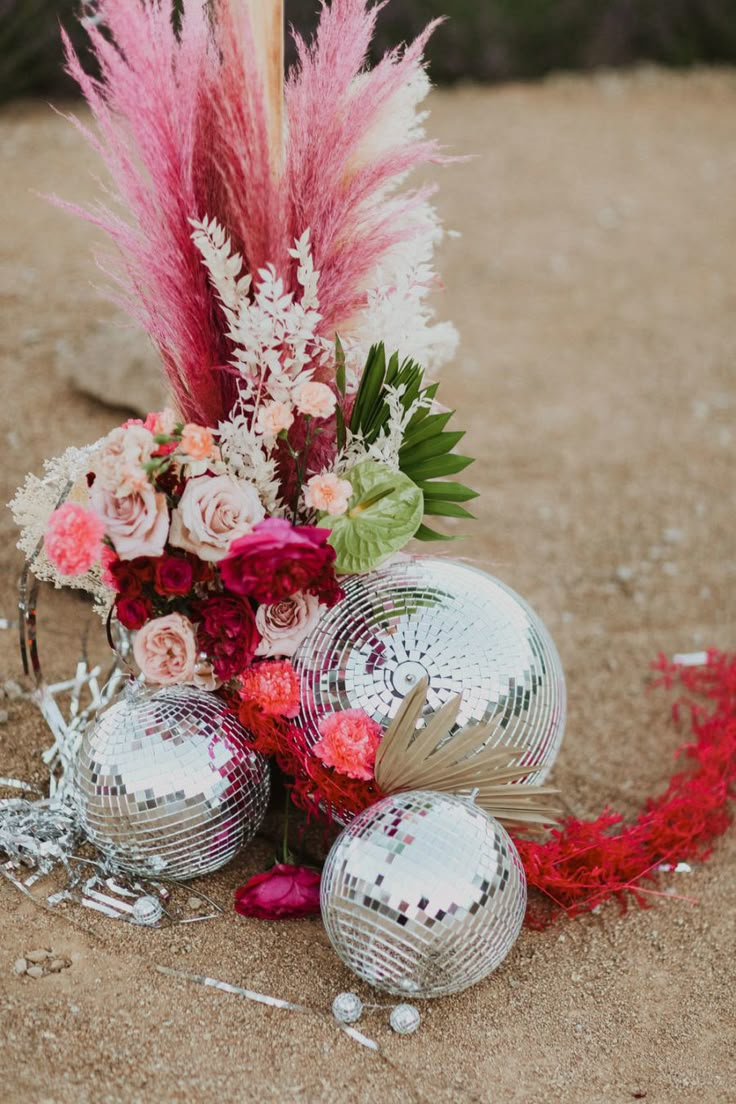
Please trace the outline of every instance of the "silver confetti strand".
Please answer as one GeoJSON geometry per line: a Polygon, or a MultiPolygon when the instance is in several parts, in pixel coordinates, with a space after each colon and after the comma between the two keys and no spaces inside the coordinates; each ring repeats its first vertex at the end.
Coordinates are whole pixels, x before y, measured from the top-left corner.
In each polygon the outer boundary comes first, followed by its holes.
{"type": "Polygon", "coordinates": [[[161,974],[194,983],[226,993],[245,998],[255,1003],[282,1010],[323,1017],[360,1045],[375,1052],[381,1052],[377,1043],[353,1027],[338,1022],[332,1016],[302,1004],[298,1004],[227,983],[207,976],[188,973],[168,967],[158,965],[154,968],[161,974]]]}

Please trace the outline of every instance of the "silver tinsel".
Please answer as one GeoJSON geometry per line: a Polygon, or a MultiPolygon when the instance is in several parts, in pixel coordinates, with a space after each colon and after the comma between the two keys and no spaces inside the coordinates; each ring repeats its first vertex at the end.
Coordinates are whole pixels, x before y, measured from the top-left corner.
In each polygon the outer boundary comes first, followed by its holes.
{"type": "Polygon", "coordinates": [[[564,732],[566,698],[564,677],[557,650],[542,621],[518,595],[493,577],[464,564],[430,557],[393,563],[369,575],[348,577],[344,582],[346,597],[324,616],[299,649],[293,661],[300,677],[302,709],[298,722],[312,745],[320,738],[318,723],[325,714],[348,709],[361,709],[385,728],[395,715],[403,699],[423,677],[429,680],[427,712],[434,712],[459,693],[464,699],[454,731],[473,723],[492,725],[491,744],[525,749],[531,769],[527,782],[543,782],[558,755],[564,732]]]}
{"type": "Polygon", "coordinates": [[[184,686],[154,692],[138,691],[111,706],[86,733],[78,750],[75,775],[75,795],[85,833],[104,855],[121,868],[138,874],[186,880],[214,871],[226,864],[257,833],[267,808],[270,786],[268,761],[247,746],[245,732],[223,702],[211,694],[184,686]]]}
{"type": "Polygon", "coordinates": [[[324,869],[321,890],[322,917],[336,954],[362,979],[389,993],[417,998],[438,997],[465,989],[484,978],[502,962],[519,934],[526,906],[526,879],[517,851],[504,829],[469,800],[425,791],[387,797],[355,818],[334,844],[324,869]]]}

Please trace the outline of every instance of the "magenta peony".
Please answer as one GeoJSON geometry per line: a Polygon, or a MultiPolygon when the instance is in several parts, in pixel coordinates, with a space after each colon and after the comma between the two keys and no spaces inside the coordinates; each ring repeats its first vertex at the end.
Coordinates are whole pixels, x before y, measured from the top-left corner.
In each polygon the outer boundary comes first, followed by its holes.
{"type": "Polygon", "coordinates": [[[254,527],[253,533],[234,542],[227,557],[219,565],[224,586],[234,594],[246,595],[265,605],[272,605],[301,591],[318,597],[325,605],[332,606],[342,595],[334,574],[335,551],[327,542],[330,535],[330,530],[311,527],[294,527],[287,520],[271,518],[254,527]]]}

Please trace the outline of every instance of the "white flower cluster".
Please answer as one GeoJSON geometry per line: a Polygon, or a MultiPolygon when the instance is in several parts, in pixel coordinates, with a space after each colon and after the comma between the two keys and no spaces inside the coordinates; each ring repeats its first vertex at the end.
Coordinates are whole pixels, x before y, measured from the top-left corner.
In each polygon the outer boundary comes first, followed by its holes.
{"type": "Polygon", "coordinates": [[[101,445],[101,441],[85,448],[69,448],[60,456],[45,462],[44,476],[29,475],[9,505],[20,532],[18,547],[24,554],[27,563],[38,580],[52,583],[57,589],[72,587],[86,591],[95,598],[98,612],[106,616],[111,603],[111,591],[101,580],[99,567],[94,567],[88,574],[73,577],[63,576],[47,557],[43,546],[45,530],[52,512],[64,501],[77,502],[87,507],[89,499],[86,483],[86,476],[91,458],[101,445]]]}

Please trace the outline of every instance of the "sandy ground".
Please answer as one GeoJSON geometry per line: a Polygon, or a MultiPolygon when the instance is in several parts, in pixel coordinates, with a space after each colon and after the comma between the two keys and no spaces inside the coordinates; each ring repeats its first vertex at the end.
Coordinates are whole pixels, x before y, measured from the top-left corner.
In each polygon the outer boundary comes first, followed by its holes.
{"type": "MultiPolygon", "coordinates": [[[[535,604],[558,640],[569,680],[570,726],[556,775],[573,810],[592,815],[609,802],[629,815],[666,783],[678,737],[669,722],[667,696],[645,693],[648,662],[657,654],[734,645],[734,438],[736,308],[736,73],[558,79],[535,87],[454,91],[434,98],[434,130],[460,153],[480,152],[477,160],[446,170],[441,211],[463,236],[444,249],[445,310],[463,330],[464,346],[446,384],[478,458],[479,518],[462,552],[485,563],[535,604]]],[[[365,1024],[384,1049],[382,1058],[361,1050],[323,1020],[269,1010],[157,975],[156,963],[222,978],[289,999],[328,1006],[337,991],[353,985],[316,921],[266,925],[226,915],[221,921],[148,933],[85,916],[94,936],[49,916],[8,888],[0,889],[0,1007],[3,1099],[20,1102],[255,1101],[615,1102],[734,1101],[736,1069],[733,921],[736,897],[736,831],[703,869],[664,877],[661,885],[695,900],[656,899],[656,908],[621,917],[615,908],[538,934],[525,932],[502,970],[473,991],[426,1007],[422,1032],[410,1042],[392,1036],[381,1014],[365,1024]],[[13,960],[38,945],[72,959],[70,970],[38,981],[12,975],[13,960]]],[[[70,443],[90,442],[119,418],[59,378],[72,372],[112,398],[130,393],[129,370],[156,393],[151,357],[137,342],[106,326],[117,319],[90,288],[89,231],[36,199],[33,189],[83,199],[91,193],[90,160],[73,131],[43,107],[12,109],[0,119],[3,152],[2,259],[2,496],[5,501],[26,470],[70,443]]],[[[11,720],[0,728],[0,773],[42,778],[39,754],[48,737],[28,702],[6,702],[11,720]]],[[[77,645],[79,602],[47,620],[49,665],[64,672],[77,645]]],[[[228,906],[233,889],[268,860],[269,844],[261,840],[206,888],[228,906]]],[[[2,515],[0,614],[11,614],[18,563],[10,517],[2,515]]],[[[1,633],[0,657],[5,678],[19,670],[11,633],[1,633]]]]}

